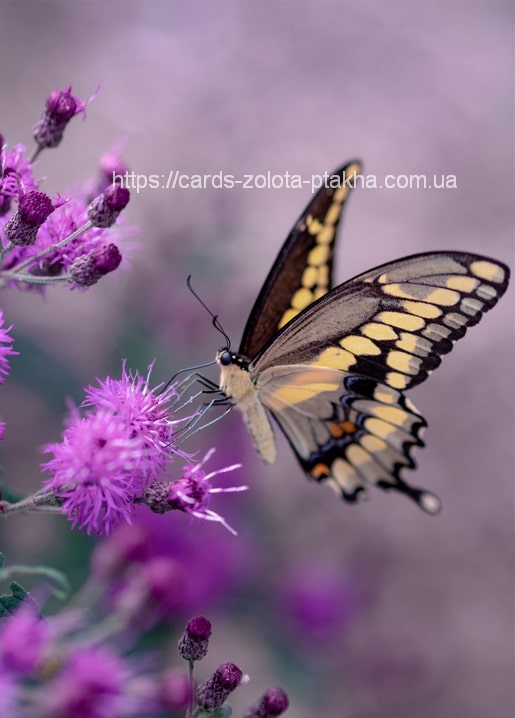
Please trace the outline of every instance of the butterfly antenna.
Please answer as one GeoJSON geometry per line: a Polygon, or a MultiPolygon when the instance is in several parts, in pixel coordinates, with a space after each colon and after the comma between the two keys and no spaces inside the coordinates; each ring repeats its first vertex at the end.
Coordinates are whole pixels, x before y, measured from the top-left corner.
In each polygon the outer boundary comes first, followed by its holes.
{"type": "Polygon", "coordinates": [[[187,372],[196,372],[196,370],[212,365],[216,364],[216,358],[206,363],[190,367],[184,368],[178,371],[171,377],[163,388],[163,392],[180,374],[187,372]]]}
{"type": "Polygon", "coordinates": [[[204,308],[212,318],[212,323],[215,329],[221,333],[225,340],[226,344],[226,349],[230,351],[230,341],[229,337],[223,328],[218,318],[208,307],[193,288],[191,282],[191,274],[187,278],[187,285],[189,289],[193,295],[199,302],[204,308]]]}

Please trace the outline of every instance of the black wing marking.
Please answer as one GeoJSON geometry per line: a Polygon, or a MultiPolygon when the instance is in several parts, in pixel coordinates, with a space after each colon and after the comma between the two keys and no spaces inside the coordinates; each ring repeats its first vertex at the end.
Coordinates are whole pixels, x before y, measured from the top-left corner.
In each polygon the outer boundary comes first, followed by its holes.
{"type": "Polygon", "coordinates": [[[332,271],[334,243],[342,211],[352,185],[352,179],[360,170],[359,162],[350,162],[329,176],[327,182],[314,196],[296,223],[285,242],[267,277],[249,316],[243,335],[239,353],[251,358],[255,357],[265,344],[271,340],[278,330],[303,309],[329,291],[332,286],[332,271]]]}

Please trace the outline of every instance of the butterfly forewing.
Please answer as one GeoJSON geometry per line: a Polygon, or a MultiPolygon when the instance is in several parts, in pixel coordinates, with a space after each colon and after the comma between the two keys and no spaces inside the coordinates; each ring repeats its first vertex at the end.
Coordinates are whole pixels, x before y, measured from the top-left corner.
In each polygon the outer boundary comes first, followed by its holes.
{"type": "Polygon", "coordinates": [[[268,276],[249,316],[240,347],[240,354],[253,358],[276,333],[283,326],[303,309],[329,291],[332,286],[333,249],[340,217],[352,185],[352,181],[360,170],[358,162],[351,162],[334,172],[317,192],[293,228],[282,248],[268,276]]]}

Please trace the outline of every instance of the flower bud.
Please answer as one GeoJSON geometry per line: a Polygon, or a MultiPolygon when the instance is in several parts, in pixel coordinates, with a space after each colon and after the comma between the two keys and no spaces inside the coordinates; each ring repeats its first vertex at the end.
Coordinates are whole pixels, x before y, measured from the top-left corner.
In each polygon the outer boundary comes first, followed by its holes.
{"type": "Polygon", "coordinates": [[[112,184],[107,187],[105,191],[91,202],[88,208],[88,217],[94,226],[104,228],[112,226],[115,222],[120,213],[128,204],[130,197],[130,191],[118,184],[112,184]]]}
{"type": "Polygon", "coordinates": [[[252,707],[244,714],[244,718],[275,718],[285,712],[289,705],[288,695],[280,688],[275,687],[267,690],[259,702],[252,707]]]}
{"type": "Polygon", "coordinates": [[[209,638],[211,634],[211,622],[201,615],[190,620],[179,642],[178,647],[180,654],[185,660],[192,661],[197,661],[203,659],[207,653],[209,638]]]}
{"type": "Polygon", "coordinates": [[[88,253],[77,257],[70,266],[70,277],[79,285],[85,287],[91,286],[95,284],[105,275],[115,270],[121,262],[122,256],[116,245],[112,243],[99,245],[88,253]]]}
{"type": "Polygon", "coordinates": [[[9,219],[5,226],[5,232],[6,236],[11,243],[17,246],[27,246],[34,243],[36,239],[37,231],[56,207],[52,204],[52,200],[45,193],[32,190],[22,196],[19,201],[18,209],[14,216],[9,219]]]}
{"type": "Polygon", "coordinates": [[[196,696],[198,705],[201,710],[208,711],[214,711],[221,707],[230,694],[234,691],[241,681],[242,677],[242,672],[234,663],[226,663],[219,666],[215,672],[207,681],[198,687],[196,696]]]}
{"type": "Polygon", "coordinates": [[[56,90],[48,97],[44,112],[34,126],[33,131],[33,136],[40,148],[51,148],[56,147],[60,144],[66,126],[73,116],[84,110],[84,103],[77,98],[71,95],[71,85],[66,91],[56,90]]]}

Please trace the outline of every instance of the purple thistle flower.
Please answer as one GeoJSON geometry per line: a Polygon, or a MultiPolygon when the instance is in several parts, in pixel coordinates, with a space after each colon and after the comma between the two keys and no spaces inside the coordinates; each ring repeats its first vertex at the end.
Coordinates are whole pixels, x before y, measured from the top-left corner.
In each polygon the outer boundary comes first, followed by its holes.
{"type": "Polygon", "coordinates": [[[7,328],[3,328],[4,318],[2,309],[0,309],[0,384],[4,382],[5,378],[9,374],[10,368],[7,357],[19,354],[10,346],[13,342],[13,340],[9,333],[12,327],[12,325],[7,328]]]}
{"type": "Polygon", "coordinates": [[[111,227],[116,221],[120,213],[128,204],[130,197],[130,193],[128,189],[118,184],[111,184],[105,189],[103,193],[94,199],[90,204],[88,208],[88,218],[94,226],[104,228],[111,227]]]}
{"type": "Polygon", "coordinates": [[[18,674],[23,676],[32,674],[41,664],[46,650],[49,645],[49,628],[47,623],[31,611],[22,607],[11,616],[0,623],[0,667],[14,674],[18,674]]]}
{"type": "Polygon", "coordinates": [[[211,633],[211,622],[206,618],[202,616],[197,616],[189,621],[182,636],[179,641],[178,648],[181,655],[186,661],[198,661],[206,656],[208,649],[208,644],[211,633]]]}
{"type": "Polygon", "coordinates": [[[201,710],[208,711],[213,711],[221,707],[230,694],[235,690],[242,680],[242,672],[234,663],[226,663],[219,666],[213,675],[204,683],[199,686],[196,693],[197,703],[201,710]]]}
{"type": "Polygon", "coordinates": [[[96,387],[88,387],[82,409],[90,408],[83,418],[74,407],[61,443],[45,446],[45,453],[52,453],[55,457],[41,466],[53,475],[44,485],[60,503],[62,511],[74,525],[87,531],[108,534],[120,522],[131,523],[135,503],[149,482],[157,476],[174,455],[186,456],[175,444],[175,425],[192,417],[172,419],[170,401],[179,397],[173,384],[164,389],[162,384],[150,389],[151,364],[146,377],[127,371],[124,362],[121,380],[107,379],[96,387]]]}
{"type": "Polygon", "coordinates": [[[80,407],[107,410],[123,419],[130,431],[130,435],[137,438],[141,442],[144,462],[141,469],[144,473],[145,478],[152,479],[162,470],[173,455],[189,457],[177,447],[175,437],[177,425],[194,417],[190,416],[180,419],[172,419],[170,404],[180,399],[175,383],[165,387],[162,382],[151,389],[150,378],[154,362],[149,365],[147,375],[143,376],[136,372],[128,371],[124,360],[121,379],[113,379],[109,377],[104,381],[97,378],[98,386],[88,386],[85,391],[86,398],[80,407]]]}
{"type": "Polygon", "coordinates": [[[69,121],[77,114],[84,112],[86,103],[71,94],[71,85],[66,91],[56,90],[48,97],[44,111],[34,126],[33,131],[33,136],[37,143],[39,148],[53,148],[58,146],[62,139],[64,131],[69,121]]]}
{"type": "Polygon", "coordinates": [[[130,671],[121,658],[103,646],[92,648],[83,648],[70,656],[56,677],[45,687],[41,701],[44,707],[44,715],[54,718],[115,718],[127,715],[125,708],[127,703],[126,686],[130,671]]]}
{"type": "Polygon", "coordinates": [[[120,264],[122,257],[116,245],[111,243],[98,246],[89,253],[78,257],[73,262],[70,268],[70,276],[80,287],[88,287],[97,283],[102,277],[116,269],[120,264]]]}
{"type": "Polygon", "coordinates": [[[245,491],[248,487],[244,486],[221,488],[211,487],[210,480],[216,475],[234,470],[241,467],[241,464],[236,464],[207,473],[202,468],[216,450],[211,448],[200,462],[196,464],[188,464],[184,467],[182,477],[176,481],[170,482],[153,481],[146,489],[143,495],[143,501],[154,513],[164,513],[171,510],[179,510],[201,519],[219,522],[232,533],[236,536],[236,531],[228,525],[224,518],[209,508],[211,494],[245,491]]]}
{"type": "Polygon", "coordinates": [[[32,190],[25,194],[20,198],[17,212],[6,222],[4,229],[7,238],[13,245],[22,246],[33,244],[35,242],[37,233],[39,229],[54,210],[56,209],[57,205],[52,204],[52,200],[45,193],[32,190]]]}
{"type": "Polygon", "coordinates": [[[50,490],[60,503],[62,511],[72,523],[72,527],[77,526],[88,533],[109,534],[115,526],[123,521],[130,523],[134,509],[134,500],[142,491],[144,484],[144,473],[140,468],[144,462],[141,441],[136,437],[131,437],[126,421],[102,409],[83,418],[75,408],[69,421],[61,443],[48,445],[44,449],[45,453],[53,453],[55,457],[41,466],[53,475],[44,484],[45,489],[50,490]]]}
{"type": "Polygon", "coordinates": [[[288,695],[280,688],[272,688],[267,690],[259,702],[252,707],[244,714],[244,718],[275,718],[285,712],[289,705],[288,695]]]}

